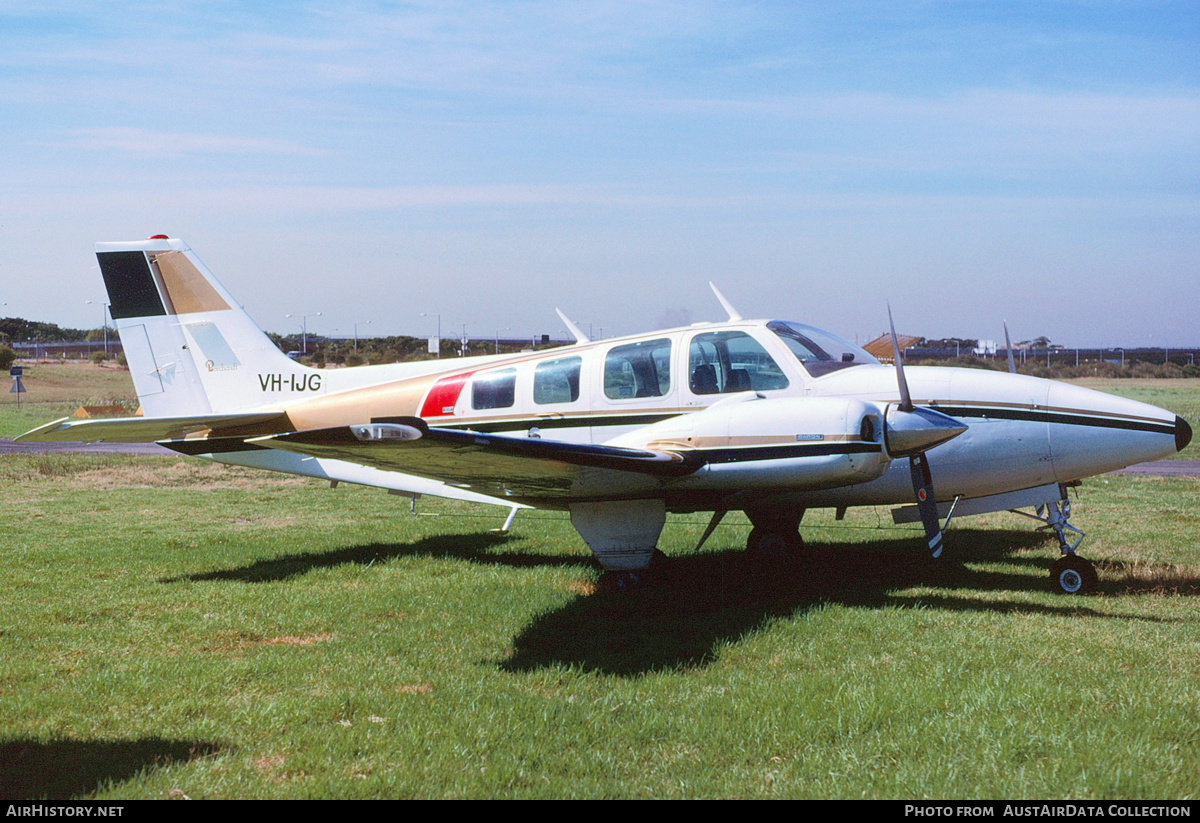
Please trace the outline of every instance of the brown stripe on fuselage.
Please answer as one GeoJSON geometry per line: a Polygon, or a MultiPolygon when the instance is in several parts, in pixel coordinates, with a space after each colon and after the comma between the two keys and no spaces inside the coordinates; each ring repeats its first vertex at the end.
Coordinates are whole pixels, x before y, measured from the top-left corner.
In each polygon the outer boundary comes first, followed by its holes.
{"type": "Polygon", "coordinates": [[[786,435],[752,435],[708,436],[655,440],[647,442],[643,448],[654,450],[698,449],[791,445],[799,443],[864,442],[860,435],[838,434],[823,434],[817,439],[801,438],[794,434],[786,435]]]}
{"type": "Polygon", "coordinates": [[[422,401],[434,383],[446,376],[444,372],[378,385],[352,389],[325,396],[303,400],[286,406],[287,416],[298,431],[364,423],[376,418],[391,417],[417,417],[422,401]]]}

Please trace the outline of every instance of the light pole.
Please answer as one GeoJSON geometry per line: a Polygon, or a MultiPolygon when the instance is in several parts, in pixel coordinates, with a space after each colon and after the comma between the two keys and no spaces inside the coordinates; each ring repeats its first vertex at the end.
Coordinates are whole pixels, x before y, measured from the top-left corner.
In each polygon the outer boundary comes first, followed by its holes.
{"type": "Polygon", "coordinates": [[[506,331],[510,330],[510,327],[505,327],[504,329],[500,329],[496,330],[495,341],[495,353],[499,355],[499,346],[498,341],[499,337],[499,333],[501,330],[506,331]]]}
{"type": "Polygon", "coordinates": [[[469,321],[459,323],[462,327],[462,334],[460,340],[460,357],[465,356],[468,342],[466,334],[466,327],[469,323],[469,321]]]}
{"type": "Polygon", "coordinates": [[[358,325],[366,325],[371,323],[370,319],[363,321],[359,321],[354,324],[354,351],[357,352],[359,339],[357,329],[358,325]]]}
{"type": "Polygon", "coordinates": [[[422,312],[420,316],[424,317],[429,316],[435,316],[437,319],[437,342],[436,357],[440,360],[441,338],[441,326],[440,313],[430,313],[422,312]]]}
{"type": "MultiPolygon", "coordinates": [[[[106,356],[109,352],[107,326],[107,311],[109,304],[105,302],[106,303],[101,303],[102,307],[102,321],[104,344],[104,349],[106,356]]],[[[95,304],[96,301],[89,300],[84,303],[90,305],[95,304]]]]}
{"type": "Polygon", "coordinates": [[[302,316],[303,342],[302,349],[305,356],[307,353],[307,326],[306,322],[308,317],[313,316],[322,316],[324,312],[316,312],[302,315],[288,314],[287,313],[286,318],[293,318],[296,316],[302,316]]]}

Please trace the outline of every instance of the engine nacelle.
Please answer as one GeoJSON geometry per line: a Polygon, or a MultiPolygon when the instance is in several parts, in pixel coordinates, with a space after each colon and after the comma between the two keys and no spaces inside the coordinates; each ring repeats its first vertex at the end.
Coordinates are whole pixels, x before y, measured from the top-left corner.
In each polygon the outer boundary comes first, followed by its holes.
{"type": "Polygon", "coordinates": [[[610,444],[694,454],[704,460],[706,468],[678,482],[684,486],[707,489],[751,489],[758,488],[823,489],[868,482],[883,474],[890,461],[883,447],[884,413],[878,405],[854,399],[815,397],[766,398],[748,393],[724,399],[704,410],[672,418],[621,437],[610,444]]]}

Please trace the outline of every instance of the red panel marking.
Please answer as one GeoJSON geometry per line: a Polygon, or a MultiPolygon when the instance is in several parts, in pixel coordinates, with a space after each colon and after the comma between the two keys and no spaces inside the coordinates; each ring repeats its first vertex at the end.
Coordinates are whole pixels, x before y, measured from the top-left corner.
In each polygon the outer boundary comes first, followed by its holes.
{"type": "Polygon", "coordinates": [[[423,418],[443,417],[452,415],[466,381],[475,372],[471,371],[442,378],[437,381],[427,396],[419,414],[423,418]]]}
{"type": "Polygon", "coordinates": [[[918,497],[920,501],[924,502],[927,496],[925,489],[920,489],[918,492],[918,497]]]}

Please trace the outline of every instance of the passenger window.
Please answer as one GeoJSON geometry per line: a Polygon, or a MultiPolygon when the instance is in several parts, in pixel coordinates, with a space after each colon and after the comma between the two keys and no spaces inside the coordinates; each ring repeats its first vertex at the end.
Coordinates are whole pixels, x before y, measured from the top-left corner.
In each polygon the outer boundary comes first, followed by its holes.
{"type": "Polygon", "coordinates": [[[788,378],[759,342],[743,331],[700,333],[693,337],[689,351],[689,387],[693,393],[699,395],[782,389],[789,387],[788,378]]]}
{"type": "Polygon", "coordinates": [[[479,410],[509,408],[514,405],[515,395],[516,369],[505,369],[478,376],[474,379],[472,390],[472,409],[479,410]]]}
{"type": "Polygon", "coordinates": [[[670,389],[670,363],[671,343],[670,339],[660,339],[615,347],[608,352],[605,362],[604,389],[606,396],[611,399],[623,399],[657,397],[666,395],[670,389]]]}
{"type": "Polygon", "coordinates": [[[571,403],[578,400],[581,365],[582,359],[578,357],[568,357],[540,363],[535,369],[533,394],[535,403],[541,405],[550,404],[571,403]]]}

